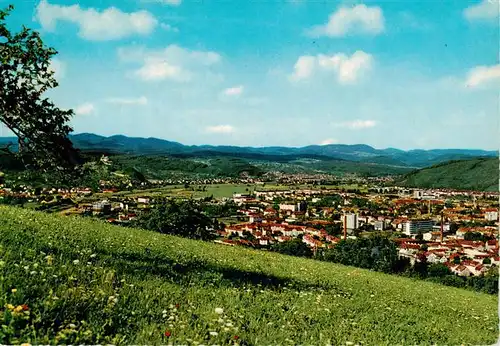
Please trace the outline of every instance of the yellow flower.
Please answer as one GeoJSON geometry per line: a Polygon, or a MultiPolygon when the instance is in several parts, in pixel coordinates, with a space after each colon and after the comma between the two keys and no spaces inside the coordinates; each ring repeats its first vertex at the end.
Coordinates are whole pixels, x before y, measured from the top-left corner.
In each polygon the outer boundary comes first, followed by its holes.
{"type": "Polygon", "coordinates": [[[15,289],[14,287],[11,291],[12,293],[16,293],[17,291],[16,287],[15,289]]]}
{"type": "Polygon", "coordinates": [[[17,306],[14,310],[15,312],[19,312],[23,311],[23,307],[21,305],[17,306]]]}
{"type": "Polygon", "coordinates": [[[21,346],[30,346],[32,345],[28,343],[25,343],[21,344],[21,346]]]}
{"type": "Polygon", "coordinates": [[[7,304],[6,307],[7,309],[12,310],[14,309],[14,306],[11,304],[7,304]]]}

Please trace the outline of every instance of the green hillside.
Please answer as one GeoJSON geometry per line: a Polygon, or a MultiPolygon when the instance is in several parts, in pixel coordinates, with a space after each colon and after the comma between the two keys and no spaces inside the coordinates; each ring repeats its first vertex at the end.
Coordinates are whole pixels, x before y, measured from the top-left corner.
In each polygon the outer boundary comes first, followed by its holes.
{"type": "Polygon", "coordinates": [[[0,214],[0,344],[15,344],[27,342],[34,344],[223,344],[255,345],[332,344],[336,345],[375,344],[494,344],[498,337],[497,297],[490,295],[328,263],[265,252],[194,241],[140,230],[108,225],[98,221],[59,216],[2,206],[0,214]]]}
{"type": "Polygon", "coordinates": [[[480,159],[453,161],[433,166],[409,173],[402,178],[399,184],[410,187],[435,188],[447,188],[467,190],[492,191],[498,191],[499,187],[499,163],[498,158],[490,158],[486,159],[482,158],[480,159]]]}

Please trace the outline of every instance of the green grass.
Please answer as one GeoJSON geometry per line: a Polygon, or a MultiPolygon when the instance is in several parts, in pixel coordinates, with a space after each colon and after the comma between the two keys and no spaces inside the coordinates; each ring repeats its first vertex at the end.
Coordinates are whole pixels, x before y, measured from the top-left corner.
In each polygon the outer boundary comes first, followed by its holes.
{"type": "Polygon", "coordinates": [[[123,228],[88,219],[53,215],[0,205],[0,343],[65,344],[235,344],[245,345],[294,344],[448,344],[493,344],[498,337],[497,297],[460,289],[328,263],[242,248],[236,248],[189,240],[136,229],[123,228]],[[16,307],[26,303],[28,311],[12,312],[16,307]],[[167,330],[171,336],[162,340],[162,335],[167,330]],[[215,309],[224,309],[220,315],[215,309]]]}

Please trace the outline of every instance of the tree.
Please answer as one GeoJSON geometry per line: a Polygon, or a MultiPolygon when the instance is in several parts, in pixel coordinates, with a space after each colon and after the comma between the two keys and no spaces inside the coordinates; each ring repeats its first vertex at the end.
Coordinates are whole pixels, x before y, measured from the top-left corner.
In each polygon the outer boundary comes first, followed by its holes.
{"type": "MultiPolygon", "coordinates": [[[[72,129],[67,125],[73,114],[73,110],[63,110],[55,106],[53,102],[43,96],[47,91],[58,86],[54,76],[54,72],[51,66],[52,57],[57,54],[55,50],[44,45],[38,33],[25,27],[18,33],[11,33],[6,24],[6,18],[13,9],[12,5],[5,10],[0,10],[0,121],[18,137],[18,150],[16,156],[20,157],[26,167],[44,171],[59,172],[73,171],[73,168],[82,162],[80,155],[74,148],[68,136],[72,129]]],[[[14,144],[10,143],[3,151],[13,155],[10,147],[14,144]]]]}
{"type": "Polygon", "coordinates": [[[428,276],[431,277],[443,277],[447,275],[452,275],[452,273],[450,269],[445,265],[440,263],[435,263],[428,266],[428,276]]]}
{"type": "Polygon", "coordinates": [[[294,240],[287,241],[280,243],[274,244],[271,248],[271,250],[284,254],[295,256],[304,257],[312,257],[313,254],[312,251],[307,244],[306,244],[299,239],[292,239],[294,240]]]}
{"type": "Polygon", "coordinates": [[[332,249],[325,251],[325,260],[340,263],[345,265],[349,265],[386,272],[393,272],[398,264],[398,251],[395,243],[386,237],[379,235],[375,235],[368,238],[363,238],[342,240],[332,249]]]}
{"type": "Polygon", "coordinates": [[[210,240],[215,239],[215,235],[214,228],[217,227],[212,220],[212,219],[202,213],[197,205],[192,201],[177,202],[172,200],[163,203],[146,213],[140,215],[133,224],[133,226],[151,230],[166,234],[170,234],[185,237],[202,240],[210,240]]]}

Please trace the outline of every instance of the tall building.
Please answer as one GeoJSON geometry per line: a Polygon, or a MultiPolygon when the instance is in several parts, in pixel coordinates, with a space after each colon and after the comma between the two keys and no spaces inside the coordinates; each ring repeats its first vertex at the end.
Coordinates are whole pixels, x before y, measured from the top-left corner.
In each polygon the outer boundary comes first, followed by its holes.
{"type": "Polygon", "coordinates": [[[417,234],[419,231],[423,232],[432,231],[434,223],[432,220],[409,220],[405,222],[404,222],[402,226],[403,232],[404,234],[409,236],[417,234]]]}
{"type": "Polygon", "coordinates": [[[358,215],[356,214],[346,214],[344,217],[345,228],[349,231],[352,231],[358,228],[359,228],[359,224],[358,215]]]}

